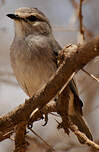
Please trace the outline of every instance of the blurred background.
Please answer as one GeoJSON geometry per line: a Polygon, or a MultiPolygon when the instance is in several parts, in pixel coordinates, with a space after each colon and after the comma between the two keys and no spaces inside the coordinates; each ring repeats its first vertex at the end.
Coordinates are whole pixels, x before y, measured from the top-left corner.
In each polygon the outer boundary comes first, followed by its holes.
{"type": "MultiPolygon", "coordinates": [[[[24,102],[24,100],[28,98],[19,86],[13,74],[10,63],[10,45],[12,42],[14,35],[14,26],[12,21],[5,15],[14,12],[14,10],[20,7],[34,7],[38,8],[45,13],[47,17],[48,17],[53,28],[54,36],[55,34],[56,39],[60,44],[63,47],[69,44],[76,44],[80,42],[79,27],[79,23],[77,15],[76,4],[79,3],[79,0],[27,0],[29,1],[23,0],[0,0],[0,114],[1,116],[11,110],[15,107],[24,102]]],[[[85,72],[79,71],[81,72],[77,73],[75,78],[76,80],[77,86],[79,90],[79,94],[84,103],[84,116],[86,119],[96,142],[99,143],[99,121],[98,117],[99,113],[99,83],[91,78],[85,72]]],[[[59,119],[56,117],[49,114],[49,122],[45,127],[41,126],[45,123],[41,121],[34,123],[34,130],[44,139],[58,151],[56,152],[78,152],[76,151],[83,152],[89,152],[87,151],[93,152],[94,150],[86,146],[79,144],[76,138],[71,132],[69,137],[65,134],[63,130],[57,130],[57,124],[55,119],[59,119]]],[[[96,36],[98,36],[99,32],[99,0],[84,0],[82,9],[83,13],[83,20],[86,33],[86,41],[96,36]]],[[[27,152],[48,152],[48,151],[44,144],[36,136],[29,132],[29,135],[27,139],[31,144],[28,148],[27,152]]],[[[99,79],[99,58],[96,58],[88,64],[85,68],[88,72],[94,75],[99,79]]],[[[0,143],[0,152],[11,152],[14,147],[14,142],[10,138],[0,143]]]]}

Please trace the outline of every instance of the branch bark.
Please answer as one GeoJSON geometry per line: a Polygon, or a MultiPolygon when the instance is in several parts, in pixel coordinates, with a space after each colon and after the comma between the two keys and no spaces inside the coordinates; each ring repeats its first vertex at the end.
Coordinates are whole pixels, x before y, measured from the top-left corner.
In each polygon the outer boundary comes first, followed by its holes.
{"type": "Polygon", "coordinates": [[[16,126],[15,131],[15,148],[14,152],[25,152],[26,150],[25,146],[26,146],[25,136],[26,132],[26,124],[23,122],[22,122],[16,126]]]}
{"type": "Polygon", "coordinates": [[[27,123],[29,119],[30,115],[36,108],[40,109],[41,108],[49,102],[58,92],[64,85],[68,80],[69,78],[73,73],[74,72],[79,70],[84,67],[87,63],[95,57],[99,55],[99,37],[97,38],[95,38],[89,42],[83,45],[76,47],[71,47],[73,46],[67,47],[66,46],[63,50],[64,53],[65,51],[65,58],[63,62],[60,66],[56,72],[54,76],[53,75],[47,84],[42,90],[38,92],[31,98],[27,100],[26,100],[24,104],[22,104],[15,109],[9,113],[5,115],[0,118],[0,133],[4,133],[4,134],[11,130],[17,125],[21,122],[23,121],[27,123]]]}

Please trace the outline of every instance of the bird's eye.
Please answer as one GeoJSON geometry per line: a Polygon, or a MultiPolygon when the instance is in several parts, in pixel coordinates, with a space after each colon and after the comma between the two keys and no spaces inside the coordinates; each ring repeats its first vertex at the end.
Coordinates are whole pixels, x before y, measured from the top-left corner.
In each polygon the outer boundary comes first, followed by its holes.
{"type": "Polygon", "coordinates": [[[39,19],[35,16],[34,16],[30,15],[32,16],[27,17],[28,20],[33,22],[38,20],[39,19]]]}

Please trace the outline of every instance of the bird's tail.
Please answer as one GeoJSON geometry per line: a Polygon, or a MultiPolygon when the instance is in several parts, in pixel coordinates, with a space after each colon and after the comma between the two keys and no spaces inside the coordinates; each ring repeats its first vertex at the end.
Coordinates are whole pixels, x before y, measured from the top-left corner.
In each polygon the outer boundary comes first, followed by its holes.
{"type": "MultiPolygon", "coordinates": [[[[76,113],[75,114],[75,115],[70,116],[71,119],[74,124],[78,127],[79,131],[80,131],[86,135],[90,140],[93,140],[92,134],[91,133],[86,123],[86,122],[82,116],[76,113]]],[[[84,144],[84,140],[83,142],[82,138],[78,137],[79,142],[83,144],[84,144]]]]}
{"type": "MultiPolygon", "coordinates": [[[[88,127],[86,122],[83,117],[83,113],[82,110],[83,104],[81,100],[75,91],[73,87],[74,86],[70,84],[69,87],[70,85],[70,89],[69,98],[70,96],[69,105],[69,115],[71,119],[72,122],[78,127],[79,131],[80,131],[86,135],[90,140],[93,140],[93,138],[89,128],[88,127]]],[[[84,142],[79,136],[78,139],[80,143],[84,143],[84,142]]]]}

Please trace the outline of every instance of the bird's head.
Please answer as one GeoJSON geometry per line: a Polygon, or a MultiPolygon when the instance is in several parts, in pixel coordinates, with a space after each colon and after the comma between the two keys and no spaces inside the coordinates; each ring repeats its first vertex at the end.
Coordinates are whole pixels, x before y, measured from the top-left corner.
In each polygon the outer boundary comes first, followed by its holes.
{"type": "Polygon", "coordinates": [[[47,35],[51,33],[52,30],[48,19],[47,18],[41,11],[36,8],[31,8],[23,7],[25,8],[20,8],[16,10],[14,14],[7,14],[7,16],[14,20],[15,24],[15,35],[18,36],[22,37],[26,36],[30,34],[37,34],[35,35],[40,34],[47,35]]]}

